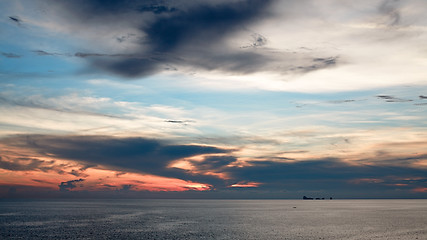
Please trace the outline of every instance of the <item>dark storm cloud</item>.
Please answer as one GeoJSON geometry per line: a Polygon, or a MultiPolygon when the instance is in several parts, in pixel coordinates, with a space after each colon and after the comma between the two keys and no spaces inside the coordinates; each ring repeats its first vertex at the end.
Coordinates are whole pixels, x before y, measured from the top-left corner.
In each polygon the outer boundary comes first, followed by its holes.
{"type": "MultiPolygon", "coordinates": [[[[92,56],[97,58],[88,59],[93,66],[127,77],[136,77],[149,75],[165,69],[165,65],[175,65],[187,67],[197,67],[207,69],[220,69],[233,72],[251,72],[264,66],[268,58],[258,53],[242,51],[238,49],[229,49],[223,42],[229,35],[237,31],[246,30],[250,24],[269,15],[266,10],[274,0],[207,1],[119,1],[79,0],[75,1],[52,1],[51,4],[64,13],[64,18],[73,21],[80,21],[82,31],[89,24],[101,24],[117,30],[114,23],[121,22],[123,26],[135,27],[141,37],[138,43],[141,49],[135,51],[133,56],[117,54],[114,58],[110,58],[112,54],[98,54],[80,53],[75,56],[82,57],[92,56]]],[[[254,38],[254,46],[263,46],[267,39],[258,34],[254,38]]],[[[123,42],[128,36],[116,38],[119,43],[123,42]]]]}
{"type": "Polygon", "coordinates": [[[215,43],[223,38],[227,34],[235,30],[239,30],[247,23],[249,23],[261,15],[263,9],[272,1],[250,0],[245,1],[233,2],[214,5],[203,4],[198,6],[195,6],[185,11],[181,11],[172,15],[158,18],[150,25],[142,28],[143,32],[147,34],[146,42],[152,47],[153,52],[165,53],[176,50],[191,44],[196,44],[200,46],[215,43]]]}
{"type": "Polygon", "coordinates": [[[146,36],[140,44],[149,48],[143,53],[147,58],[130,58],[119,61],[113,60],[107,61],[99,59],[95,60],[95,65],[125,76],[130,77],[142,76],[151,74],[162,69],[163,64],[168,64],[185,65],[194,67],[198,67],[209,70],[218,69],[234,72],[253,72],[263,66],[267,59],[266,57],[256,53],[250,52],[223,51],[226,47],[220,44],[223,39],[230,33],[236,30],[242,30],[249,23],[261,15],[264,8],[268,5],[270,1],[258,1],[253,0],[234,3],[229,3],[214,5],[205,4],[193,6],[190,9],[178,11],[176,13],[156,18],[151,24],[139,28],[146,36]],[[222,49],[222,51],[215,51],[215,48],[222,49]]]}
{"type": "Polygon", "coordinates": [[[71,189],[76,188],[76,183],[81,182],[85,181],[83,180],[85,179],[79,179],[75,180],[72,180],[64,182],[63,183],[62,181],[60,185],[58,185],[60,191],[69,191],[71,189]]]}
{"type": "Polygon", "coordinates": [[[12,53],[0,52],[1,55],[7,58],[20,58],[23,56],[19,55],[12,53]]]}
{"type": "MultiPolygon", "coordinates": [[[[206,154],[223,153],[230,153],[230,150],[210,146],[194,145],[176,145],[152,139],[140,138],[117,138],[105,136],[68,136],[64,137],[56,136],[32,135],[30,136],[20,136],[8,139],[7,144],[33,149],[37,151],[41,154],[47,154],[53,157],[69,159],[75,160],[88,165],[98,164],[112,167],[110,168],[117,170],[143,172],[168,177],[173,177],[187,180],[198,181],[206,181],[210,183],[221,183],[217,178],[209,176],[197,176],[180,169],[172,168],[167,167],[172,161],[187,157],[206,154]]],[[[75,173],[83,174],[80,171],[75,173]]]]}
{"type": "Polygon", "coordinates": [[[273,16],[271,7],[275,0],[247,0],[159,1],[119,1],[78,0],[74,1],[51,1],[50,3],[62,21],[68,22],[64,26],[95,38],[101,42],[112,42],[102,36],[92,36],[93,29],[102,24],[102,29],[108,28],[110,32],[117,33],[113,39],[116,44],[131,44],[132,52],[121,52],[122,46],[108,48],[112,51],[96,52],[52,53],[42,50],[34,51],[41,56],[57,56],[85,58],[90,65],[90,71],[102,70],[129,78],[143,77],[163,71],[174,71],[193,72],[198,70],[217,71],[232,74],[247,74],[263,71],[273,71],[285,74],[290,73],[304,74],[310,72],[332,67],[343,62],[337,57],[313,57],[313,52],[285,52],[267,48],[267,37],[250,30],[252,24],[273,16]],[[237,46],[231,46],[229,40],[235,33],[247,33],[248,41],[243,42],[237,46]],[[132,29],[123,33],[121,29],[132,29]]]}
{"type": "Polygon", "coordinates": [[[185,145],[168,145],[162,142],[156,140],[141,138],[115,138],[99,136],[76,136],[66,137],[32,136],[28,142],[31,146],[58,156],[60,157],[83,161],[98,164],[105,164],[140,170],[149,170],[160,169],[164,167],[172,161],[180,158],[203,154],[214,153],[225,153],[229,151],[209,146],[185,145]]]}

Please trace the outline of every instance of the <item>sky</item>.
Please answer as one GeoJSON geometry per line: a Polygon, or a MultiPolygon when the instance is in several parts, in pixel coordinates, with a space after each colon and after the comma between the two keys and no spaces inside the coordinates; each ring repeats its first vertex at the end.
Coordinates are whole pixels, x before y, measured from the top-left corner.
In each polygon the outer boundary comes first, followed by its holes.
{"type": "Polygon", "coordinates": [[[190,0],[3,0],[0,6],[0,198],[254,198],[299,198],[303,196],[343,198],[427,198],[427,18],[427,1],[423,0],[190,0]]]}

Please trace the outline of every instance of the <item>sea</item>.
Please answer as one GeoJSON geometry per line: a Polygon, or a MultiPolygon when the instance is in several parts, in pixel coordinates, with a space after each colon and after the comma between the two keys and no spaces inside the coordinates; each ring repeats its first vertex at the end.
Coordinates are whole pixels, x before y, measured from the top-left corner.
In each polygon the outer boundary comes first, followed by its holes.
{"type": "Polygon", "coordinates": [[[81,200],[0,200],[0,239],[186,239],[290,239],[294,240],[306,239],[427,239],[427,199],[421,200],[211,200],[139,199],[81,200]]]}

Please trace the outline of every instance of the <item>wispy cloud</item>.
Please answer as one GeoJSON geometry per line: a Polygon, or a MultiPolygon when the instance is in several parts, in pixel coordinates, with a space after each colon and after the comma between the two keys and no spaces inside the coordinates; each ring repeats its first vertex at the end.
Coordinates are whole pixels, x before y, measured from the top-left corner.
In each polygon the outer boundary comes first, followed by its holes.
{"type": "Polygon", "coordinates": [[[75,113],[87,115],[102,116],[114,118],[118,118],[120,117],[101,113],[96,111],[97,107],[101,105],[110,103],[112,99],[106,98],[80,97],[74,94],[57,98],[44,98],[43,96],[37,95],[27,96],[18,98],[9,93],[0,92],[0,103],[9,105],[41,109],[50,110],[61,112],[75,113]]]}
{"type": "Polygon", "coordinates": [[[7,58],[20,58],[23,56],[14,53],[0,52],[1,55],[7,58]]]}
{"type": "Polygon", "coordinates": [[[410,102],[414,100],[407,99],[403,99],[392,96],[386,95],[379,95],[377,96],[379,99],[383,99],[387,102],[410,102]]]}
{"type": "Polygon", "coordinates": [[[23,22],[23,20],[18,16],[10,16],[8,17],[10,21],[11,21],[19,26],[21,26],[23,22]]]}

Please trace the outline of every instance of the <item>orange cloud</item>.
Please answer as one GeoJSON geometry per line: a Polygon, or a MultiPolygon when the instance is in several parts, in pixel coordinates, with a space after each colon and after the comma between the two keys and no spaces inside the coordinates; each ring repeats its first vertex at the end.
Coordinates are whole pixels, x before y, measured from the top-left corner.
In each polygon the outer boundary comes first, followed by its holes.
{"type": "Polygon", "coordinates": [[[427,192],[427,188],[425,187],[418,187],[420,188],[416,188],[412,189],[412,191],[418,193],[422,193],[427,192]]]}
{"type": "Polygon", "coordinates": [[[0,159],[0,186],[25,186],[55,190],[60,190],[62,182],[66,186],[65,191],[92,191],[121,190],[125,189],[135,191],[186,191],[190,190],[197,191],[204,191],[212,189],[212,185],[208,184],[184,180],[171,177],[165,177],[147,174],[114,170],[107,166],[98,165],[88,166],[77,161],[61,159],[40,154],[33,150],[10,146],[1,144],[2,150],[2,155],[0,159]],[[83,181],[75,181],[81,179],[83,181]]]}
{"type": "MultiPolygon", "coordinates": [[[[39,170],[19,171],[0,169],[0,185],[13,186],[28,186],[52,189],[53,190],[59,190],[59,185],[63,182],[72,181],[76,179],[84,179],[84,181],[78,183],[69,191],[79,191],[83,190],[88,191],[115,190],[119,190],[126,186],[131,186],[129,190],[140,191],[186,191],[191,190],[202,191],[209,190],[213,187],[208,184],[200,183],[173,178],[164,177],[146,174],[132,173],[124,173],[112,170],[97,168],[90,168],[82,171],[84,177],[77,177],[71,173],[71,169],[67,169],[62,174],[55,171],[46,171],[44,172],[39,170]]],[[[73,168],[75,171],[80,170],[77,168],[73,168]]]]}
{"type": "Polygon", "coordinates": [[[349,183],[355,184],[370,183],[382,183],[385,181],[381,179],[371,178],[361,178],[359,179],[354,179],[349,181],[349,183]]]}
{"type": "Polygon", "coordinates": [[[238,183],[230,185],[229,187],[245,188],[256,187],[257,187],[262,184],[261,183],[255,182],[238,182],[238,183]]]}

